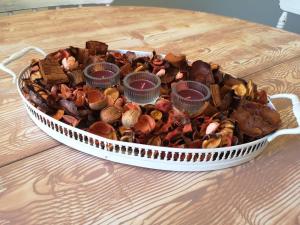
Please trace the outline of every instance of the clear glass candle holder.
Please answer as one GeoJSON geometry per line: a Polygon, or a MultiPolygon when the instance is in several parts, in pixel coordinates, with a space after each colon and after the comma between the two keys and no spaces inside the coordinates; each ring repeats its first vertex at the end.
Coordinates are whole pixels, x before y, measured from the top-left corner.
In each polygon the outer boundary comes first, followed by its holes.
{"type": "Polygon", "coordinates": [[[99,62],[88,65],[84,70],[84,73],[86,81],[87,84],[93,87],[98,87],[103,89],[116,85],[120,83],[120,70],[118,66],[114,64],[106,62],[99,62]]]}
{"type": "Polygon", "coordinates": [[[211,95],[210,90],[207,86],[199,82],[193,81],[180,81],[176,83],[173,83],[172,85],[171,100],[174,107],[181,111],[186,112],[190,114],[193,114],[197,112],[203,106],[204,102],[208,100],[209,99],[211,95]]]}
{"type": "Polygon", "coordinates": [[[161,82],[160,78],[156,75],[148,72],[136,72],[134,73],[128,74],[123,80],[124,90],[124,94],[128,101],[131,101],[140,104],[147,104],[154,103],[157,99],[159,97],[160,91],[161,82]]]}

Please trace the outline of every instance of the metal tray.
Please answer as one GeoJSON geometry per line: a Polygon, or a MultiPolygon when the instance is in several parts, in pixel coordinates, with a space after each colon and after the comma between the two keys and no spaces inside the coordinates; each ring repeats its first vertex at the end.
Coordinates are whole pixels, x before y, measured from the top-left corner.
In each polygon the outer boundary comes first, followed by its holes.
{"type": "MultiPolygon", "coordinates": [[[[22,90],[23,84],[22,79],[30,77],[30,72],[29,67],[24,68],[20,73],[18,77],[15,73],[6,67],[6,65],[22,56],[32,50],[39,52],[45,57],[46,53],[37,47],[28,47],[3,60],[0,64],[0,69],[11,75],[17,82],[17,89],[22,99],[28,113],[30,117],[40,129],[58,141],[80,151],[97,157],[115,162],[147,168],[174,171],[204,171],[221,169],[241,164],[252,159],[261,153],[270,141],[279,136],[287,134],[300,134],[300,103],[298,97],[293,94],[278,94],[269,96],[270,102],[269,106],[274,108],[271,102],[272,99],[281,98],[287,98],[292,101],[293,111],[298,123],[298,128],[282,129],[275,132],[255,141],[235,146],[210,149],[189,149],[166,147],[162,147],[133,143],[112,140],[101,137],[71,126],[50,117],[33,106],[23,95],[22,90]]],[[[133,51],[139,56],[151,55],[151,52],[133,51]]],[[[123,53],[128,50],[115,50],[123,53]]]]}

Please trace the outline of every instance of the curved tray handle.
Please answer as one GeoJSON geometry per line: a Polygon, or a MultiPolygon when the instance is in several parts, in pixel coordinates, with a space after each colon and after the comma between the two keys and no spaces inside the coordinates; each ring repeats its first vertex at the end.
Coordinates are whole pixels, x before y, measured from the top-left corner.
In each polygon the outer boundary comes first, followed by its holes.
{"type": "Polygon", "coordinates": [[[282,135],[289,134],[300,134],[300,102],[298,96],[297,96],[293,94],[278,94],[270,96],[270,99],[285,98],[290,99],[292,103],[293,108],[293,112],[295,117],[297,121],[298,127],[294,128],[287,129],[283,129],[279,130],[272,134],[268,137],[268,141],[270,142],[277,137],[282,135]]]}
{"type": "Polygon", "coordinates": [[[35,51],[41,54],[45,57],[47,54],[41,49],[37,47],[31,46],[29,46],[13,54],[7,58],[3,60],[0,64],[0,70],[2,70],[7,73],[13,77],[13,83],[15,83],[17,77],[16,73],[11,70],[5,66],[7,65],[13,61],[14,61],[25,55],[27,52],[31,51],[35,51]]]}

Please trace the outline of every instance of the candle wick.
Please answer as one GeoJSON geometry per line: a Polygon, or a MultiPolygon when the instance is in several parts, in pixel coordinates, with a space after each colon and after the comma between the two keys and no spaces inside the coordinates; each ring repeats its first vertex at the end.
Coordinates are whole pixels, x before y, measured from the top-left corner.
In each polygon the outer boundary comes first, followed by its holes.
{"type": "Polygon", "coordinates": [[[141,89],[145,89],[144,88],[146,84],[147,83],[143,82],[141,88],[141,89]]]}

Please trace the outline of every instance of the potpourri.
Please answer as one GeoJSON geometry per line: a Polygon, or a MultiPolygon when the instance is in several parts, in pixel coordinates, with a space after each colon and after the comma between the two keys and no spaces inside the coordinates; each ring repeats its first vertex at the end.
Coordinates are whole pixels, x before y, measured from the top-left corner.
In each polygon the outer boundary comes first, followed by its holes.
{"type": "Polygon", "coordinates": [[[66,49],[61,49],[48,55],[43,60],[33,60],[30,66],[31,74],[28,79],[23,79],[24,85],[22,90],[25,97],[38,109],[56,119],[75,127],[109,139],[153,145],[184,148],[213,148],[243,144],[260,138],[273,132],[279,128],[281,121],[279,113],[267,106],[268,101],[267,94],[264,90],[259,90],[254,82],[234,77],[221,71],[219,65],[198,60],[191,63],[187,61],[186,56],[169,53],[164,57],[153,51],[152,57],[137,57],[135,53],[129,51],[125,54],[115,51],[109,51],[107,44],[96,41],[88,41],[85,48],[70,47],[66,49]],[[127,102],[123,94],[122,79],[131,72],[148,71],[160,76],[161,84],[160,97],[155,104],[139,105],[132,102],[127,102]],[[170,96],[172,83],[181,80],[191,80],[200,82],[208,86],[211,92],[211,98],[202,105],[197,112],[191,115],[185,112],[180,111],[173,107],[170,96]],[[120,67],[121,84],[103,90],[86,85],[83,70],[89,64],[104,61],[113,63],[120,67]]]}

